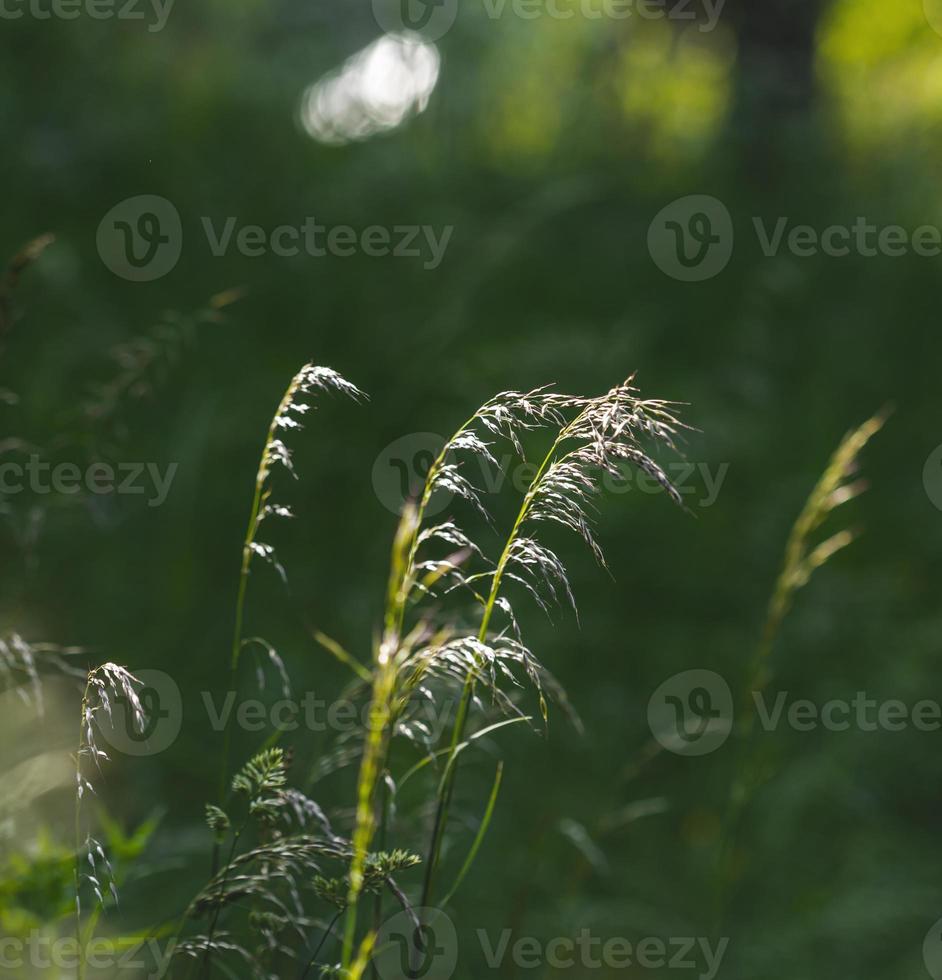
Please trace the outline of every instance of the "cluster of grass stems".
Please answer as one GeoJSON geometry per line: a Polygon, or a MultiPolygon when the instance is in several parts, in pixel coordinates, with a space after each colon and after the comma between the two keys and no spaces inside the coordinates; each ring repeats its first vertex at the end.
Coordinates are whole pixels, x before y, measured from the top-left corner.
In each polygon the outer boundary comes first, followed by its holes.
{"type": "MultiPolygon", "coordinates": [[[[476,830],[448,887],[441,888],[462,754],[509,724],[546,727],[550,699],[568,708],[564,692],[524,641],[514,606],[524,596],[546,609],[553,603],[575,604],[563,560],[543,541],[549,525],[575,532],[604,567],[592,520],[601,477],[631,465],[654,477],[678,505],[681,500],[656,458],[659,449],[673,450],[681,426],[671,403],[642,399],[631,378],[597,397],[571,396],[548,388],[497,394],[460,425],[433,462],[419,494],[405,505],[394,537],[382,623],[368,657],[357,658],[338,642],[317,631],[319,644],[352,673],[352,686],[369,702],[368,720],[352,752],[344,745],[334,762],[356,765],[355,794],[346,834],[338,832],[319,803],[288,785],[292,760],[274,733],[250,760],[233,771],[231,724],[224,733],[217,797],[205,810],[212,846],[210,879],[176,921],[152,931],[174,942],[171,975],[206,978],[217,973],[232,975],[237,960],[259,976],[288,976],[333,975],[359,980],[375,954],[388,899],[414,921],[417,957],[424,910],[449,903],[474,862],[495,811],[503,770],[498,763],[476,830]],[[508,443],[520,459],[531,442],[547,446],[508,526],[500,532],[479,488],[467,477],[473,459],[496,462],[495,444],[508,443]],[[452,696],[457,704],[448,733],[435,745],[419,719],[423,703],[443,704],[452,696]],[[415,815],[400,812],[397,793],[417,775],[429,779],[425,806],[415,815]],[[403,772],[393,772],[393,741],[411,745],[414,762],[403,772]],[[451,495],[455,516],[432,522],[433,497],[451,495]],[[482,544],[481,527],[500,543],[490,556],[482,544]],[[399,882],[419,868],[410,886],[399,882]]],[[[270,643],[244,632],[251,572],[261,560],[286,576],[272,545],[263,539],[268,522],[295,516],[273,498],[278,472],[295,476],[289,440],[318,395],[331,392],[362,402],[363,392],[331,369],[306,364],[290,382],[271,421],[258,468],[239,570],[228,672],[230,690],[238,690],[245,647],[260,649],[287,686],[286,663],[270,643]]],[[[138,680],[125,669],[109,662],[88,672],[81,708],[81,731],[76,758],[75,837],[75,930],[80,949],[86,950],[104,910],[118,901],[116,876],[101,843],[94,837],[84,809],[106,756],[95,736],[120,699],[136,725],[146,725],[138,680]]],[[[843,529],[815,543],[828,515],[863,489],[852,477],[858,455],[884,421],[879,415],[846,436],[792,528],[757,651],[747,671],[745,692],[761,691],[768,682],[773,646],[796,593],[854,535],[843,529]]],[[[716,876],[721,909],[733,884],[741,818],[758,784],[753,712],[744,709],[738,734],[739,763],[730,794],[716,876]]],[[[18,646],[0,640],[0,673],[17,671],[38,689],[39,658],[65,670],[63,652],[30,646],[17,638],[18,646]]],[[[78,980],[87,975],[83,956],[78,980]]]]}

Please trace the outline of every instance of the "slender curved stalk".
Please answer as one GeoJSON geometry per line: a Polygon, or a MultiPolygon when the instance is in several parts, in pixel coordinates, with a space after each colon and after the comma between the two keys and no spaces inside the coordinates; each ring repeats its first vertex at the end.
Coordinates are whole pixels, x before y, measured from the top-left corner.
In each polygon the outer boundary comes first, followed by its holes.
{"type": "Polygon", "coordinates": [[[320,952],[332,932],[333,928],[344,911],[341,908],[333,917],[324,932],[308,963],[300,977],[300,980],[305,980],[313,967],[320,952]]]}
{"type": "MultiPolygon", "coordinates": [[[[212,944],[220,915],[222,907],[220,903],[214,910],[207,936],[207,946],[200,972],[202,976],[208,976],[212,957],[212,944]]],[[[248,825],[247,819],[234,835],[227,860],[219,887],[220,894],[222,894],[228,881],[237,846],[248,825]]]]}
{"type": "MultiPolygon", "coordinates": [[[[447,823],[457,768],[456,750],[463,737],[474,689],[475,671],[473,666],[467,673],[452,732],[448,765],[445,776],[440,784],[431,838],[426,863],[421,905],[426,907],[431,899],[432,886],[447,823]]],[[[542,462],[529,486],[495,569],[477,637],[479,644],[485,641],[505,571],[511,555],[513,545],[527,517],[543,477],[560,446],[564,442],[572,428],[581,417],[569,424],[560,431],[542,462]]]]}
{"type": "Polygon", "coordinates": [[[847,529],[839,531],[817,545],[813,545],[813,536],[833,510],[859,494],[864,487],[860,482],[849,484],[844,482],[854,469],[859,454],[870,440],[884,426],[888,413],[885,409],[846,435],[831,458],[804,505],[789,534],[780,571],[770,598],[761,636],[749,668],[743,693],[739,731],[739,757],[727,805],[717,867],[717,916],[720,921],[725,913],[734,874],[733,867],[734,851],[744,812],[754,792],[753,780],[758,752],[754,737],[755,717],[749,697],[765,690],[769,681],[769,663],[776,640],[797,592],[807,584],[815,570],[823,565],[837,552],[853,542],[855,534],[847,529]]]}
{"type": "MultiPolygon", "coordinates": [[[[242,551],[242,558],[235,609],[235,617],[231,648],[229,677],[231,691],[236,688],[243,636],[244,609],[255,538],[260,521],[262,507],[268,495],[265,485],[269,476],[272,446],[276,439],[279,418],[283,417],[292,402],[301,382],[301,375],[296,375],[286,390],[270,423],[256,476],[255,489],[242,551]]],[[[227,724],[224,737],[223,759],[220,773],[219,804],[225,804],[231,752],[231,724],[227,724]]],[[[218,844],[214,858],[213,874],[218,858],[218,844]]]]}

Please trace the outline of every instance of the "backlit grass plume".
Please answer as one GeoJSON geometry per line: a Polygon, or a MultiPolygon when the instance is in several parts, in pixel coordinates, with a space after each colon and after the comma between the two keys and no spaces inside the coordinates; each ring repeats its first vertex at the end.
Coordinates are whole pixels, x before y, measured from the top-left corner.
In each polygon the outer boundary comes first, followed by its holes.
{"type": "MultiPolygon", "coordinates": [[[[547,525],[575,532],[604,566],[593,525],[602,477],[635,465],[654,477],[677,503],[680,499],[654,455],[657,446],[672,449],[679,426],[670,403],[642,399],[630,380],[597,397],[570,396],[546,388],[502,393],[489,400],[460,427],[431,466],[418,500],[406,502],[393,542],[382,626],[368,657],[356,657],[316,630],[317,641],[354,673],[348,694],[366,699],[363,726],[339,738],[335,749],[316,760],[315,773],[358,766],[353,804],[328,817],[317,802],[290,784],[292,755],[276,745],[277,733],[231,780],[228,774],[228,732],[223,763],[224,790],[205,814],[215,850],[211,878],[185,912],[176,930],[178,962],[189,959],[198,978],[245,964],[255,975],[338,975],[357,980],[368,967],[387,900],[412,918],[417,936],[423,924],[412,904],[429,905],[441,860],[460,756],[510,724],[534,722],[522,699],[533,696],[545,727],[549,699],[567,706],[564,692],[525,642],[513,606],[521,594],[542,607],[575,602],[563,559],[543,540],[547,525]],[[468,475],[474,462],[496,463],[495,444],[509,443],[515,459],[524,460],[525,444],[542,439],[545,451],[493,556],[475,534],[482,520],[495,527],[485,494],[468,475]],[[420,813],[406,817],[400,809],[404,784],[428,778],[420,813]],[[426,520],[430,502],[438,492],[454,495],[457,513],[438,522],[426,520]],[[409,885],[397,881],[422,865],[425,876],[409,885]],[[371,923],[362,908],[365,895],[371,899],[371,923]]],[[[271,423],[262,455],[243,549],[229,675],[235,687],[242,649],[250,642],[278,657],[262,638],[244,639],[242,626],[249,573],[256,557],[279,567],[273,548],[260,537],[266,518],[293,516],[271,500],[271,476],[278,465],[293,470],[285,438],[309,407],[302,395],[332,389],[359,400],[361,391],[331,370],[307,365],[292,380],[271,423]]],[[[471,868],[495,809],[503,770],[499,764],[471,841],[447,894],[449,899],[471,868]]],[[[278,656],[284,685],[288,672],[278,656]]]]}
{"type": "MultiPolygon", "coordinates": [[[[620,475],[624,464],[637,466],[656,479],[678,504],[681,498],[648,448],[658,444],[672,449],[680,425],[669,402],[642,400],[630,379],[595,399],[561,394],[545,387],[524,393],[504,392],[487,402],[452,436],[431,466],[417,504],[406,506],[394,546],[383,636],[375,652],[371,718],[376,719],[369,732],[360,771],[354,850],[342,964],[348,969],[353,961],[362,870],[376,828],[386,821],[385,793],[376,788],[396,783],[385,769],[389,739],[395,735],[410,695],[434,677],[460,685],[458,708],[446,749],[432,755],[444,755],[444,768],[437,786],[420,905],[430,904],[453,795],[459,753],[468,745],[466,734],[477,686],[484,684],[497,704],[514,707],[500,685],[520,686],[520,676],[533,683],[545,722],[544,686],[549,677],[522,639],[506,585],[517,586],[544,608],[563,599],[576,606],[563,560],[540,539],[543,526],[556,523],[580,536],[601,564],[605,560],[592,526],[602,475],[620,475]],[[451,492],[491,521],[482,492],[465,473],[472,459],[495,463],[493,440],[507,440],[522,460],[526,433],[546,429],[552,441],[527,488],[496,561],[489,560],[467,531],[453,519],[429,526],[425,522],[426,510],[435,492],[451,492]],[[477,626],[469,631],[442,617],[432,604],[456,590],[468,591],[477,608],[477,626]],[[431,551],[446,545],[450,554],[437,558],[431,551]]],[[[489,820],[499,780],[499,772],[482,824],[489,820]]],[[[472,858],[481,840],[472,844],[472,858]]]]}
{"type": "Polygon", "coordinates": [[[139,696],[143,684],[126,669],[113,663],[105,663],[89,672],[82,701],[79,744],[76,756],[75,834],[75,917],[79,959],[78,978],[83,980],[86,970],[86,951],[93,936],[98,918],[108,901],[118,902],[114,871],[103,846],[83,824],[83,805],[88,797],[95,794],[93,780],[95,772],[100,774],[102,763],[109,761],[108,755],[98,744],[96,732],[103,716],[111,723],[116,702],[123,702],[127,713],[127,721],[141,734],[146,728],[145,712],[139,696]],[[82,895],[89,890],[95,898],[87,924],[83,927],[82,895]]]}

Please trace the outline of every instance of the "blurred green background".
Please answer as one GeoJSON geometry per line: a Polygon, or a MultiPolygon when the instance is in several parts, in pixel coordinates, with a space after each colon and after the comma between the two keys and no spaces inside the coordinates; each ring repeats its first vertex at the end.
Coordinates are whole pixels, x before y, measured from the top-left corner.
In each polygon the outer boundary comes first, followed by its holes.
{"type": "MultiPolygon", "coordinates": [[[[364,407],[326,399],[294,442],[299,482],[280,478],[279,493],[300,515],[276,540],[291,591],[260,565],[253,576],[246,627],[276,644],[297,686],[333,698],[346,678],[308,636],[309,622],[366,657],[381,614],[387,558],[396,519],[374,491],[373,464],[394,439],[413,433],[449,434],[493,392],[556,381],[563,390],[600,393],[635,370],[643,393],[686,403],[686,457],[726,477],[709,508],[699,480],[686,515],[663,496],[631,492],[603,500],[599,530],[614,577],[603,574],[574,540],[563,545],[582,618],[525,610],[532,646],[563,683],[586,724],[580,739],[557,712],[546,740],[512,727],[498,739],[508,770],[484,850],[454,905],[462,953],[459,977],[485,971],[476,929],[537,936],[715,936],[712,869],[734,758],[722,750],[700,759],[650,752],[647,699],[673,673],[705,667],[742,686],[790,525],[842,434],[888,402],[896,412],[862,460],[870,489],[840,517],[864,533],[802,592],[775,651],[773,689],[822,702],[864,691],[877,699],[941,698],[939,628],[942,467],[924,468],[939,443],[940,256],[762,254],[752,218],[801,224],[942,225],[942,34],[933,0],[727,1],[714,27],[673,18],[592,19],[575,3],[572,18],[490,16],[484,1],[464,3],[447,33],[408,46],[387,37],[368,2],[205,0],[175,5],[161,31],[135,20],[5,18],[0,35],[4,255],[46,231],[57,237],[17,285],[0,363],[0,386],[20,396],[3,411],[3,438],[17,436],[58,460],[97,458],[179,464],[167,502],[151,509],[139,496],[7,496],[0,548],[0,631],[93,649],[95,659],[170,672],[184,692],[184,730],[169,751],[141,760],[119,758],[108,771],[102,799],[126,827],[163,812],[147,857],[155,874],[125,891],[121,921],[134,926],[173,916],[206,876],[202,805],[212,794],[221,746],[196,692],[223,690],[241,545],[261,443],[285,384],[305,359],[335,367],[371,395],[364,407]],[[213,256],[200,221],[261,225],[454,226],[442,263],[432,270],[414,256],[213,256]],[[648,254],[648,225],[662,208],[691,193],[715,196],[731,213],[736,243],[728,267],[702,283],[674,280],[648,254]],[[100,221],[120,201],[143,193],[167,198],[181,215],[183,254],[171,272],[151,282],[125,281],[105,266],[95,243],[100,221]],[[103,419],[88,411],[90,391],[119,374],[113,351],[169,322],[188,323],[180,349],[103,419]],[[214,294],[239,286],[246,293],[211,322],[189,322],[214,294]]],[[[768,737],[769,778],[747,812],[739,856],[742,874],[721,934],[732,939],[719,977],[927,977],[922,938],[942,913],[942,757],[939,733],[782,730],[768,737]]],[[[2,766],[72,746],[79,710],[72,687],[43,722],[4,699],[2,766]]],[[[72,790],[48,792],[9,826],[8,848],[33,849],[38,825],[67,842],[72,790]]],[[[477,815],[493,766],[485,752],[468,764],[467,813],[477,815]]],[[[325,749],[324,737],[294,737],[302,777],[325,749]]],[[[242,735],[240,758],[258,743],[242,735]]],[[[332,783],[324,803],[343,802],[332,783]]]]}

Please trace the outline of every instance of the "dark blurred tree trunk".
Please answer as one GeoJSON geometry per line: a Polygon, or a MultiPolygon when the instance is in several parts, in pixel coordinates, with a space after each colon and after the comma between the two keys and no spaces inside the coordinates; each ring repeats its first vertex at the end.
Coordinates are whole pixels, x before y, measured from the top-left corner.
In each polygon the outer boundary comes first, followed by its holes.
{"type": "Polygon", "coordinates": [[[736,33],[738,45],[738,73],[732,127],[734,137],[741,145],[741,161],[747,177],[764,185],[775,181],[777,172],[802,150],[802,144],[807,140],[814,142],[815,74],[815,41],[817,28],[827,0],[728,0],[726,14],[736,33]]]}

